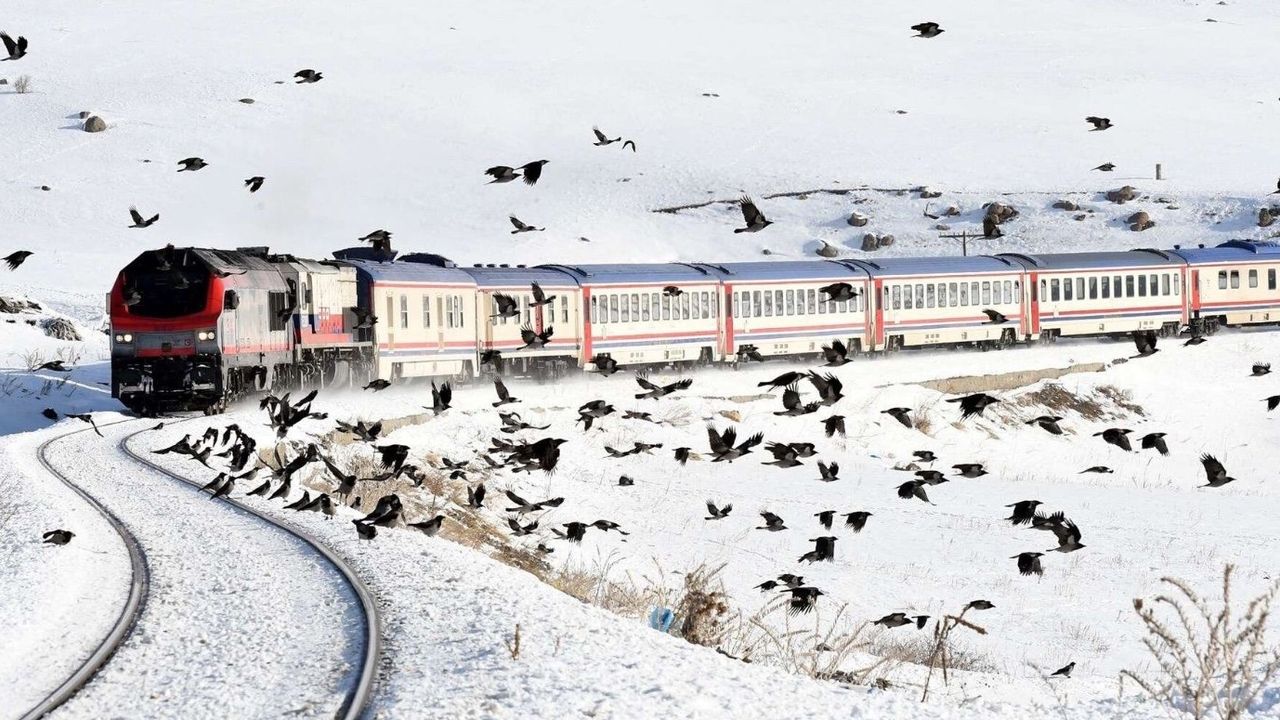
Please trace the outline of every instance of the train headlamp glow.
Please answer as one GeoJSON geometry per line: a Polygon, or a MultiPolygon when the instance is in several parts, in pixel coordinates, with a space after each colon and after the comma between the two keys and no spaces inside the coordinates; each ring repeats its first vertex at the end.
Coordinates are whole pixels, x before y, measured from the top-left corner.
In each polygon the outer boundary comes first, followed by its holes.
{"type": "Polygon", "coordinates": [[[201,331],[197,333],[197,339],[201,341],[210,341],[214,339],[215,335],[214,331],[201,331]]]}
{"type": "Polygon", "coordinates": [[[126,334],[115,334],[115,342],[127,343],[132,342],[133,336],[130,334],[124,333],[126,334]]]}

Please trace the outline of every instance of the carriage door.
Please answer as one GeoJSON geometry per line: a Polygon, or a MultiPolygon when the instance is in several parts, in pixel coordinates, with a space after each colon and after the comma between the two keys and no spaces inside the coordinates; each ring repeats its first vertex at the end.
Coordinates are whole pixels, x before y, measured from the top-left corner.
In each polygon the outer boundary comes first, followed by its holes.
{"type": "Polygon", "coordinates": [[[436,314],[434,320],[434,332],[436,341],[437,351],[443,350],[445,342],[445,330],[447,326],[448,319],[445,313],[446,311],[444,295],[437,295],[434,299],[436,314]]]}
{"type": "Polygon", "coordinates": [[[723,292],[721,296],[721,310],[718,331],[722,356],[726,358],[732,357],[735,352],[733,336],[734,331],[733,300],[733,286],[727,283],[723,287],[723,292]]]}
{"type": "Polygon", "coordinates": [[[1199,317],[1201,306],[1200,289],[1200,269],[1191,269],[1191,280],[1188,286],[1186,294],[1190,305],[1190,313],[1191,317],[1199,317]]]}
{"type": "Polygon", "coordinates": [[[1040,330],[1040,305],[1038,285],[1038,273],[1029,273],[1028,286],[1025,293],[1024,302],[1028,301],[1029,313],[1027,322],[1028,334],[1034,336],[1039,334],[1040,330]]]}
{"type": "Polygon", "coordinates": [[[873,349],[883,348],[886,340],[885,327],[884,288],[882,279],[876,277],[874,281],[871,301],[874,307],[874,332],[873,349]]]}
{"type": "Polygon", "coordinates": [[[395,343],[395,329],[396,325],[395,321],[396,317],[394,303],[394,295],[389,291],[386,296],[385,311],[382,327],[386,329],[387,333],[387,340],[389,348],[393,348],[395,343]]]}

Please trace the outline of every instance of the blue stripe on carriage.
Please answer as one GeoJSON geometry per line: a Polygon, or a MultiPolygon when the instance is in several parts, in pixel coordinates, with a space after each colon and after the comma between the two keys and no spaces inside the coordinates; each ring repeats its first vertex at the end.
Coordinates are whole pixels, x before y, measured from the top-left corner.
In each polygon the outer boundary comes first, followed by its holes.
{"type": "Polygon", "coordinates": [[[1180,319],[1182,314],[1181,310],[1159,309],[1160,310],[1117,312],[1106,312],[1061,316],[1055,316],[1042,313],[1040,320],[1042,325],[1046,323],[1055,323],[1093,320],[1151,316],[1164,316],[1180,319]]]}
{"type": "Polygon", "coordinates": [[[592,348],[613,348],[633,346],[645,346],[679,344],[702,344],[715,343],[718,337],[714,335],[680,338],[661,338],[649,340],[641,340],[627,339],[615,341],[601,341],[593,340],[592,348]]]}

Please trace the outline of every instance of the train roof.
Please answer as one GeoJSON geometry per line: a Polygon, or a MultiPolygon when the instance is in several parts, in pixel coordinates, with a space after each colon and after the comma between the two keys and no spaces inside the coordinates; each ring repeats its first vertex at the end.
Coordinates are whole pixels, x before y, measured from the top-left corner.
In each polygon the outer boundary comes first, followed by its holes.
{"type": "Polygon", "coordinates": [[[1109,251],[1034,255],[1017,253],[1004,253],[996,257],[1015,259],[1033,270],[1089,270],[1115,268],[1141,267],[1180,266],[1185,262],[1171,251],[1165,251],[1153,249],[1136,249],[1127,251],[1109,251]]]}
{"type": "Polygon", "coordinates": [[[577,281],[571,274],[548,266],[539,266],[531,267],[520,265],[476,265],[459,269],[472,277],[479,287],[527,286],[534,282],[545,287],[577,287],[577,281]]]}
{"type": "Polygon", "coordinates": [[[860,267],[854,267],[830,260],[804,260],[800,261],[762,261],[719,263],[695,263],[699,267],[708,268],[730,282],[737,281],[812,279],[846,278],[852,275],[866,276],[866,270],[860,267]]]}
{"type": "MultiPolygon", "coordinates": [[[[220,273],[233,274],[247,270],[262,271],[274,271],[275,269],[267,260],[259,256],[239,250],[225,250],[206,248],[176,248],[171,252],[176,253],[189,252],[200,259],[213,270],[220,273]]],[[[164,251],[150,251],[154,254],[158,254],[164,251]]]]}
{"type": "MultiPolygon", "coordinates": [[[[470,275],[455,267],[426,262],[419,262],[405,259],[385,260],[358,258],[335,253],[340,263],[355,268],[356,272],[375,283],[391,283],[395,282],[447,284],[456,285],[476,285],[475,281],[470,275]]],[[[408,259],[413,256],[403,256],[408,259]]]]}
{"type": "Polygon", "coordinates": [[[667,283],[700,283],[719,280],[718,276],[709,266],[693,263],[660,263],[650,264],[628,263],[613,263],[611,264],[565,264],[545,265],[540,267],[562,271],[572,276],[578,283],[586,285],[615,284],[667,283]]]}
{"type": "Polygon", "coordinates": [[[1182,257],[1189,263],[1200,264],[1226,263],[1237,262],[1280,261],[1280,246],[1272,242],[1262,242],[1242,240],[1233,240],[1211,248],[1178,248],[1170,252],[1182,257]]]}
{"type": "Polygon", "coordinates": [[[897,257],[871,260],[865,258],[840,260],[851,267],[860,267],[874,277],[945,275],[973,273],[1021,272],[1023,266],[1010,258],[999,256],[945,256],[941,257],[897,257]]]}

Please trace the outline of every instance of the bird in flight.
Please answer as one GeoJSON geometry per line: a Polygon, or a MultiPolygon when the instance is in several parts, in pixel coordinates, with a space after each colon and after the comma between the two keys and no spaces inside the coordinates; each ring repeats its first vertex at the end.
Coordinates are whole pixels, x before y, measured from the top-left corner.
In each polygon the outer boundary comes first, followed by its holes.
{"type": "Polygon", "coordinates": [[[752,199],[747,196],[743,196],[739,201],[745,223],[745,227],[735,229],[734,232],[739,233],[747,232],[752,233],[757,232],[772,224],[757,207],[752,199]]]}
{"type": "Polygon", "coordinates": [[[133,224],[128,227],[135,228],[145,228],[150,226],[156,222],[159,218],[159,214],[155,214],[151,218],[145,219],[143,217],[136,207],[131,206],[129,209],[133,224]]]}

